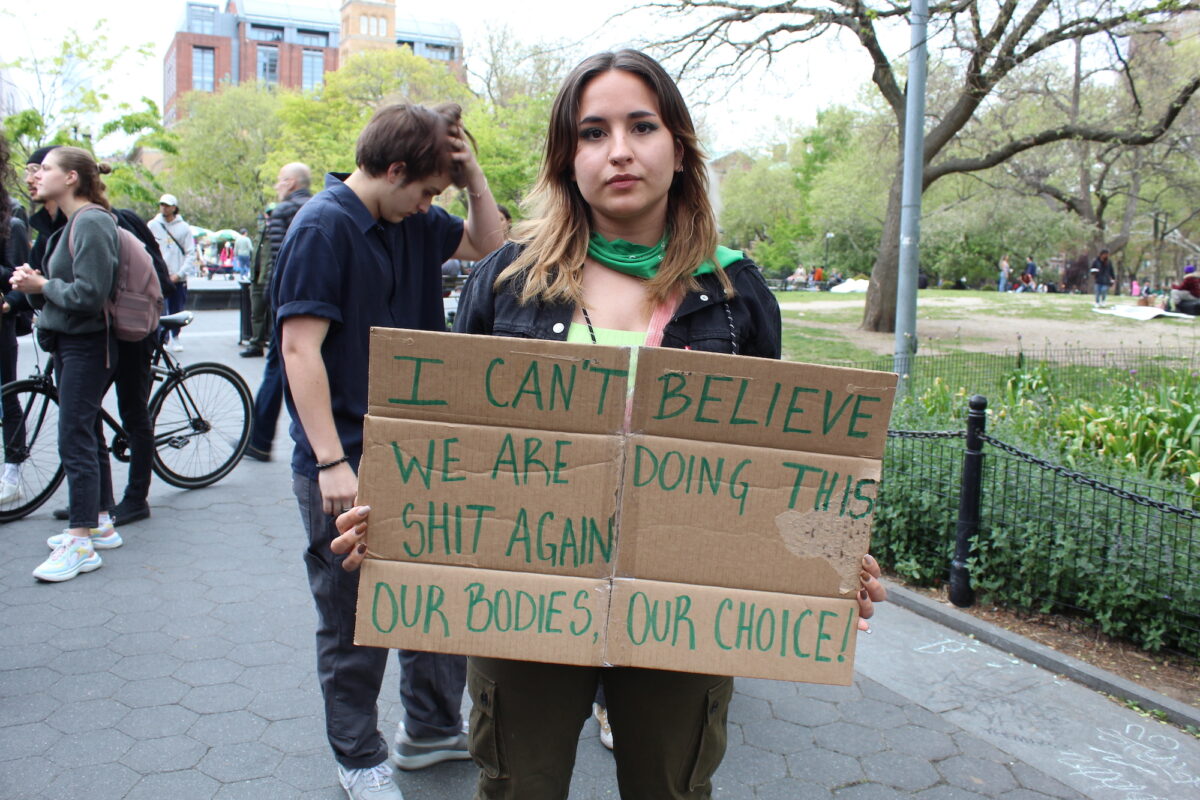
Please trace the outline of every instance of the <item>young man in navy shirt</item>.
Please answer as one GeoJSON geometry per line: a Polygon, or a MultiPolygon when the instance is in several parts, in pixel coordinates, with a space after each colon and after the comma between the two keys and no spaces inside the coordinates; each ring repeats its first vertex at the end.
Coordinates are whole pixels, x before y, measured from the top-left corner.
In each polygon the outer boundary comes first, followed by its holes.
{"type": "MultiPolygon", "coordinates": [[[[356,170],[347,177],[328,175],[324,189],[297,213],[278,254],[272,290],[286,379],[286,402],[293,421],[293,486],[310,542],[304,559],[320,621],[317,632],[318,671],[325,702],[327,734],[337,762],[341,782],[351,800],[402,800],[391,775],[387,745],[377,728],[376,704],[388,650],[353,645],[358,573],[345,572],[328,546],[337,535],[333,517],[354,504],[367,394],[369,328],[375,326],[444,331],[440,265],[451,257],[476,261],[503,244],[501,218],[483,173],[465,139],[457,106],[392,105],[379,110],[361,133],[356,147],[356,170]],[[469,198],[466,223],[431,203],[451,183],[465,188],[469,198]]],[[[447,759],[468,758],[460,711],[466,660],[457,656],[401,651],[401,695],[405,708],[393,758],[401,768],[416,769],[447,759]]]]}

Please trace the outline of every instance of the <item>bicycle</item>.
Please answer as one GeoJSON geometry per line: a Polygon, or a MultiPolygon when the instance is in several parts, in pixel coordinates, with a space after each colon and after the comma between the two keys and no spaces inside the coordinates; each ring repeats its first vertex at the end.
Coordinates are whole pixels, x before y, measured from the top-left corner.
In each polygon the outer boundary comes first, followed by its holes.
{"type": "MultiPolygon", "coordinates": [[[[253,397],[242,375],[222,363],[204,362],[183,366],[165,349],[164,338],[157,341],[151,364],[152,380],[159,385],[150,398],[148,407],[154,432],[155,452],[152,464],[154,473],[168,484],[187,489],[206,487],[223,478],[239,464],[249,440],[253,397]]],[[[53,495],[66,475],[58,455],[58,397],[51,360],[43,371],[40,363],[30,377],[11,382],[0,389],[0,409],[20,409],[19,424],[4,419],[4,459],[21,465],[18,495],[0,504],[0,522],[15,521],[35,511],[53,495]]],[[[101,408],[101,421],[113,434],[108,448],[120,463],[130,462],[128,434],[108,410],[101,408]]],[[[159,318],[164,332],[177,331],[194,321],[193,313],[186,311],[159,318]]]]}

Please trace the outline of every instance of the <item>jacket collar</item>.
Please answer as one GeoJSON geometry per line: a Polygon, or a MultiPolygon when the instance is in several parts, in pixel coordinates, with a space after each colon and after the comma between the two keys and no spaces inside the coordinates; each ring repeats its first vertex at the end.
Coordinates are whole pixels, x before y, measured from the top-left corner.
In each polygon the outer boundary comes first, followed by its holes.
{"type": "MultiPolygon", "coordinates": [[[[708,306],[727,301],[727,297],[717,276],[710,273],[699,277],[700,289],[686,294],[674,316],[679,317],[692,313],[708,306]]],[[[748,259],[743,259],[729,265],[724,271],[731,281],[735,280],[738,274],[753,263],[748,259]]]]}
{"type": "Polygon", "coordinates": [[[47,235],[63,227],[67,223],[67,218],[61,209],[57,209],[53,220],[44,205],[30,219],[30,226],[41,235],[47,235]]]}
{"type": "Polygon", "coordinates": [[[349,177],[350,173],[331,173],[326,174],[325,189],[350,216],[356,225],[364,234],[385,223],[372,216],[355,192],[345,185],[344,181],[349,177]]]}

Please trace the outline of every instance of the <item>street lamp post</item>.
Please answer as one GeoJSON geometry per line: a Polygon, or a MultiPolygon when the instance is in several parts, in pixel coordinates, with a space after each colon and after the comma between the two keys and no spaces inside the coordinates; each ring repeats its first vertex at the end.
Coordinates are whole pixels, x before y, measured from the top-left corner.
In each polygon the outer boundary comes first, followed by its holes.
{"type": "Polygon", "coordinates": [[[825,235],[824,262],[823,271],[825,275],[825,280],[829,279],[828,273],[829,271],[829,254],[830,240],[836,235],[832,232],[827,232],[825,235]]]}

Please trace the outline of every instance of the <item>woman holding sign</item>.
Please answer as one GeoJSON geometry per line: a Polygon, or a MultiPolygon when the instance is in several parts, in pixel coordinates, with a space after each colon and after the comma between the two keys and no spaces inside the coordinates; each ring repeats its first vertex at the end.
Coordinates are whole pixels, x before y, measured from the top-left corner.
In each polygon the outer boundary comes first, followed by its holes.
{"type": "MultiPolygon", "coordinates": [[[[590,56],[569,75],[554,102],[543,165],[531,198],[534,217],[514,231],[513,241],[477,264],[460,300],[456,332],[630,346],[657,346],[780,358],[780,309],[756,266],[739,252],[719,247],[705,165],[690,115],[677,87],[658,63],[641,52],[624,50],[590,56]]],[[[727,711],[733,688],[733,678],[635,668],[592,668],[471,657],[468,678],[472,698],[471,751],[481,770],[477,799],[555,800],[567,797],[579,734],[599,683],[605,688],[622,798],[709,798],[712,777],[725,752],[727,711]]],[[[346,569],[356,569],[365,555],[366,507],[358,507],[339,516],[334,551],[347,554],[346,569]]],[[[876,563],[867,557],[859,603],[864,619],[884,596],[876,563]]]]}

